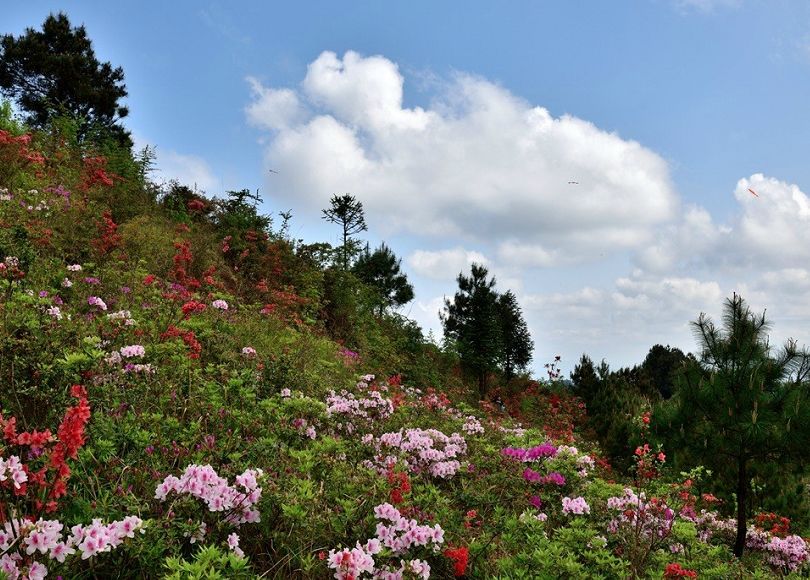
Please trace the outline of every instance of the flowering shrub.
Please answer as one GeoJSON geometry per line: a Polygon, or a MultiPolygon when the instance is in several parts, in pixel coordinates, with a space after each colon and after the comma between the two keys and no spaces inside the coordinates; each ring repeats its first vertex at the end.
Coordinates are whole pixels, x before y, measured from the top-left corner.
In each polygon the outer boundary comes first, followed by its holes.
{"type": "Polygon", "coordinates": [[[437,430],[412,428],[383,434],[378,439],[370,435],[363,436],[363,442],[374,446],[376,453],[374,462],[368,462],[367,466],[376,468],[381,474],[401,462],[410,473],[416,474],[425,473],[437,478],[449,478],[456,474],[461,466],[457,458],[463,456],[467,450],[466,440],[456,432],[449,436],[437,430]]]}
{"type": "Polygon", "coordinates": [[[332,550],[328,554],[329,567],[335,570],[334,577],[338,579],[363,578],[363,574],[367,574],[371,577],[392,579],[401,578],[407,573],[426,579],[430,577],[431,566],[425,561],[418,559],[400,559],[398,568],[393,567],[391,560],[417,548],[428,548],[431,553],[438,553],[444,541],[444,530],[437,524],[433,526],[421,525],[415,520],[403,517],[400,511],[390,504],[385,503],[374,507],[374,514],[378,520],[375,537],[370,539],[364,544],[358,543],[354,549],[332,550]],[[387,563],[381,564],[374,560],[375,555],[380,560],[387,563]]]}

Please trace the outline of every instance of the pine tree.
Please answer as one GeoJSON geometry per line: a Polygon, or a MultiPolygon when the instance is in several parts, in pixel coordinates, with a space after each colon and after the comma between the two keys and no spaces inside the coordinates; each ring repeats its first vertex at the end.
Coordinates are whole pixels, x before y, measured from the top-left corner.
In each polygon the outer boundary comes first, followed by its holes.
{"type": "Polygon", "coordinates": [[[401,272],[401,262],[389,247],[383,244],[373,252],[367,248],[359,257],[352,269],[357,278],[367,285],[377,290],[380,299],[379,314],[381,315],[385,308],[397,307],[405,304],[414,299],[414,293],[413,286],[409,283],[406,275],[401,272]]]}
{"type": "Polygon", "coordinates": [[[100,130],[103,134],[110,135],[126,146],[132,145],[129,133],[118,122],[128,114],[128,109],[118,102],[128,95],[124,83],[124,74],[121,68],[113,68],[109,62],[101,63],[96,57],[84,26],[73,28],[66,14],[60,13],[46,17],[41,32],[28,27],[22,36],[5,35],[0,38],[0,92],[15,101],[20,109],[28,114],[26,121],[29,125],[39,128],[46,126],[55,115],[69,115],[79,120],[79,137],[83,138],[100,130]]]}
{"type": "Polygon", "coordinates": [[[689,454],[714,471],[718,484],[726,483],[736,496],[737,530],[734,552],[738,557],[743,553],[746,539],[751,479],[756,470],[810,455],[810,353],[798,349],[795,341],[789,341],[773,356],[767,337],[768,325],[764,315],[753,314],[740,296],[735,295],[725,303],[722,328],[717,326],[703,313],[693,325],[701,349],[700,358],[690,363],[679,376],[677,392],[660,413],[661,428],[676,435],[671,452],[689,454]]]}
{"type": "Polygon", "coordinates": [[[534,346],[528,327],[523,317],[521,309],[513,292],[509,290],[498,298],[497,307],[501,330],[501,365],[505,380],[510,381],[515,375],[517,371],[525,370],[532,359],[532,353],[534,346]]]}
{"type": "Polygon", "coordinates": [[[445,337],[453,340],[463,367],[477,378],[480,398],[486,398],[486,383],[488,374],[496,370],[502,351],[501,327],[498,318],[498,295],[495,289],[495,279],[488,280],[488,271],[483,265],[473,264],[470,277],[460,273],[457,279],[459,287],[452,302],[445,298],[444,310],[441,314],[445,337]]]}
{"type": "Polygon", "coordinates": [[[343,272],[348,270],[351,257],[358,252],[358,242],[352,236],[367,229],[364,217],[363,204],[350,194],[345,194],[341,196],[335,195],[330,199],[330,208],[322,210],[322,219],[341,226],[342,231],[341,264],[343,272]]]}

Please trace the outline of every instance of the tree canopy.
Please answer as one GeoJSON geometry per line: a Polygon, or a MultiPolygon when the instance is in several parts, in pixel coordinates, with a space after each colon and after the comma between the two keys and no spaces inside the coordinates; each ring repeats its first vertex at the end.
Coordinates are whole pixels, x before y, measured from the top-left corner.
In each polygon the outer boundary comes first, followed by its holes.
{"type": "Polygon", "coordinates": [[[367,248],[358,258],[353,267],[353,273],[364,283],[378,291],[380,299],[380,314],[386,308],[401,306],[414,299],[414,287],[409,283],[407,277],[401,270],[401,261],[384,242],[379,248],[372,252],[367,248]]]}
{"type": "Polygon", "coordinates": [[[332,223],[340,225],[342,231],[341,264],[343,271],[348,270],[351,257],[356,254],[359,248],[359,244],[352,236],[362,231],[367,231],[362,203],[349,193],[339,196],[335,194],[330,200],[330,207],[322,211],[322,219],[332,223]]]}
{"type": "Polygon", "coordinates": [[[65,14],[49,15],[44,22],[41,31],[29,28],[19,38],[9,34],[0,37],[0,90],[5,96],[14,100],[19,108],[27,114],[26,122],[36,128],[44,127],[57,115],[68,115],[79,119],[79,137],[84,138],[92,134],[111,135],[124,145],[131,146],[130,134],[120,125],[120,120],[127,116],[128,108],[119,102],[127,96],[122,68],[98,60],[84,26],[73,27],[65,14]]]}
{"type": "Polygon", "coordinates": [[[489,279],[489,271],[483,265],[473,264],[469,277],[460,272],[457,278],[459,288],[452,301],[445,299],[444,310],[441,315],[445,336],[453,341],[463,367],[477,378],[480,398],[485,398],[487,390],[487,375],[500,369],[507,379],[511,378],[517,370],[524,369],[531,359],[533,344],[515,296],[510,291],[501,296],[495,289],[495,278],[489,279]]]}
{"type": "Polygon", "coordinates": [[[739,557],[745,548],[752,474],[760,467],[810,456],[810,353],[798,348],[796,342],[788,341],[779,352],[773,353],[768,342],[767,332],[769,327],[764,314],[753,314],[740,296],[735,295],[726,302],[720,327],[703,313],[693,325],[700,348],[699,359],[687,362],[687,368],[678,375],[678,388],[670,403],[662,407],[660,427],[678,439],[672,442],[671,451],[691,456],[713,470],[719,484],[728,483],[729,493],[734,492],[737,509],[737,533],[734,550],[739,557]]]}

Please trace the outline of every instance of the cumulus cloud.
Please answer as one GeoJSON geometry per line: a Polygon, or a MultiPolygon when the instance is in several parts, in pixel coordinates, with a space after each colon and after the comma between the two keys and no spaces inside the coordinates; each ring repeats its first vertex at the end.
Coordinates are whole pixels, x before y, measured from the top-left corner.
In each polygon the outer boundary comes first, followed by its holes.
{"type": "Polygon", "coordinates": [[[276,183],[279,195],[309,208],[320,208],[332,193],[350,191],[362,201],[373,221],[384,222],[389,229],[478,242],[511,238],[534,247],[529,252],[518,252],[506,245],[503,250],[537,266],[592,258],[595,247],[602,252],[634,247],[652,239],[653,228],[671,219],[677,210],[677,199],[671,183],[667,163],[656,153],[571,115],[556,117],[543,107],[535,106],[487,80],[461,73],[443,81],[429,108],[407,107],[402,100],[405,79],[395,63],[385,58],[348,52],[342,57],[326,51],[310,64],[299,88],[269,88],[250,78],[253,99],[246,111],[251,124],[270,130],[265,156],[268,167],[281,170],[276,183]]]}
{"type": "Polygon", "coordinates": [[[416,250],[408,256],[406,262],[410,269],[417,275],[436,280],[454,280],[460,272],[467,272],[473,263],[487,265],[490,261],[482,254],[475,251],[466,250],[460,247],[449,249],[433,251],[427,250],[416,250]]]}
{"type": "Polygon", "coordinates": [[[687,209],[678,221],[661,230],[658,240],[638,253],[635,260],[644,269],[651,272],[710,270],[726,269],[730,271],[747,268],[772,269],[776,267],[789,268],[795,265],[810,262],[810,199],[798,186],[761,174],[754,174],[738,181],[733,193],[737,208],[727,224],[716,224],[705,209],[694,207],[687,209]]]}
{"type": "Polygon", "coordinates": [[[203,158],[193,155],[182,154],[172,150],[158,150],[156,164],[152,177],[158,181],[176,180],[182,184],[196,187],[201,190],[211,193],[216,191],[220,182],[209,165],[203,158]]]}

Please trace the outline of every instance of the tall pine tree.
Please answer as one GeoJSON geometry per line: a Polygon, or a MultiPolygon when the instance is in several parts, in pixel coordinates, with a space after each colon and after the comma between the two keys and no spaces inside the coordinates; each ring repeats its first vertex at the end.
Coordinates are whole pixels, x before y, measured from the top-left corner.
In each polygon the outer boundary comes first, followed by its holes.
{"type": "Polygon", "coordinates": [[[44,127],[56,115],[69,115],[80,120],[78,137],[82,138],[92,133],[112,136],[127,147],[132,145],[129,133],[120,124],[120,120],[127,116],[129,110],[119,102],[128,95],[124,83],[124,74],[121,68],[113,68],[109,62],[101,63],[96,57],[84,26],[73,28],[67,16],[60,13],[46,17],[41,32],[28,27],[22,36],[5,35],[0,38],[0,92],[17,102],[19,108],[27,114],[26,122],[35,127],[44,127]]]}
{"type": "Polygon", "coordinates": [[[506,381],[510,381],[518,371],[523,371],[532,360],[533,342],[527,325],[523,317],[521,309],[513,292],[510,290],[498,297],[497,304],[498,315],[501,328],[501,365],[506,381]]]}
{"type": "Polygon", "coordinates": [[[735,295],[726,302],[720,328],[704,313],[692,324],[701,350],[699,359],[687,363],[687,368],[679,374],[678,387],[670,402],[664,405],[657,419],[663,432],[674,434],[671,452],[686,454],[713,470],[717,485],[726,484],[728,495],[735,494],[737,517],[737,533],[733,553],[742,556],[746,541],[751,479],[758,469],[810,456],[810,355],[790,340],[778,353],[772,353],[767,337],[768,325],[764,316],[752,313],[741,297],[735,295]]]}
{"type": "Polygon", "coordinates": [[[466,276],[461,272],[457,278],[459,288],[452,301],[445,299],[444,310],[441,315],[445,336],[453,340],[463,368],[475,376],[478,382],[479,396],[485,398],[487,390],[487,376],[498,369],[498,363],[501,357],[502,337],[498,304],[498,295],[495,289],[495,278],[488,279],[489,273],[483,265],[473,264],[470,276],[466,276]]]}

